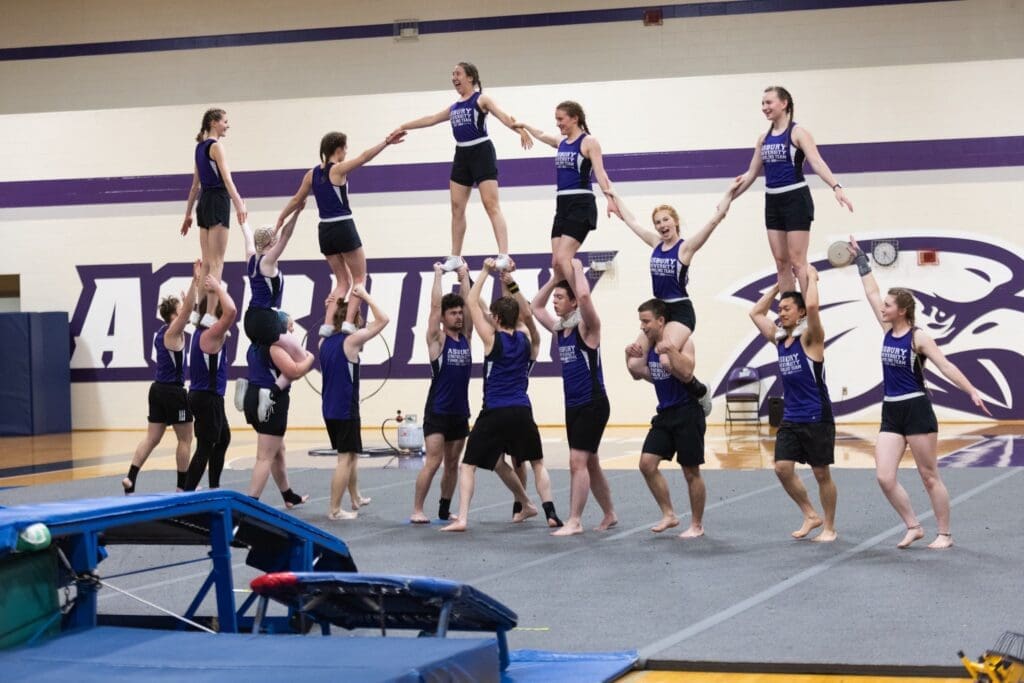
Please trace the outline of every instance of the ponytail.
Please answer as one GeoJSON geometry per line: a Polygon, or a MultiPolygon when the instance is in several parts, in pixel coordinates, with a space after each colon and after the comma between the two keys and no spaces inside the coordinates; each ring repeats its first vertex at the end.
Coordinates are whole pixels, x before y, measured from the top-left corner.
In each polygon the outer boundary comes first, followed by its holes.
{"type": "Polygon", "coordinates": [[[347,143],[347,135],[340,132],[329,132],[322,137],[320,148],[320,157],[323,164],[326,165],[327,161],[334,153],[338,148],[345,147],[347,143]]]}
{"type": "Polygon", "coordinates": [[[899,287],[895,287],[888,290],[888,295],[893,297],[896,305],[898,309],[905,309],[905,316],[910,326],[914,328],[915,322],[916,301],[910,289],[899,287]]]}
{"type": "Polygon", "coordinates": [[[474,84],[475,89],[482,93],[483,87],[478,68],[473,63],[467,62],[459,62],[458,66],[462,68],[467,77],[471,78],[474,84]]]}
{"type": "Polygon", "coordinates": [[[763,91],[766,93],[771,91],[777,95],[779,99],[787,102],[786,112],[790,117],[790,121],[793,121],[795,108],[793,98],[789,91],[785,88],[781,86],[769,86],[763,91]]]}
{"type": "Polygon", "coordinates": [[[213,123],[222,119],[226,113],[225,110],[217,108],[211,108],[206,111],[203,116],[200,130],[196,137],[196,142],[202,142],[210,130],[213,123]]]}
{"type": "Polygon", "coordinates": [[[590,134],[590,131],[586,121],[585,113],[581,105],[574,101],[562,101],[555,109],[560,110],[568,116],[577,119],[578,125],[585,133],[590,134]]]}

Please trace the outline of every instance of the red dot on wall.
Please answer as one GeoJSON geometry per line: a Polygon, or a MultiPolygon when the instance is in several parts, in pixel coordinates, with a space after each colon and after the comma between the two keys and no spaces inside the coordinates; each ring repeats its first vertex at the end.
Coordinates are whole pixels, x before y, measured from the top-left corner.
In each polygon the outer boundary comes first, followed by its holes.
{"type": "Polygon", "coordinates": [[[663,10],[660,8],[654,8],[652,9],[645,9],[643,12],[643,26],[661,26],[663,23],[663,10]]]}
{"type": "Polygon", "coordinates": [[[939,265],[939,258],[937,250],[930,249],[918,250],[918,266],[933,265],[939,265]]]}

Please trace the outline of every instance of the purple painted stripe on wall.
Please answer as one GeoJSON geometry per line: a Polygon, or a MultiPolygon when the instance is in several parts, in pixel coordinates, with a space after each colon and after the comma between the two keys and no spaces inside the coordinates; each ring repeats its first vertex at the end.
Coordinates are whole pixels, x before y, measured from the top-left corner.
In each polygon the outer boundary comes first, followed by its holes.
{"type": "MultiPolygon", "coordinates": [[[[917,4],[928,2],[951,2],[960,0],[727,0],[725,1],[599,9],[593,10],[424,21],[419,23],[419,33],[429,34],[547,27],[618,22],[639,22],[645,10],[661,7],[664,19],[688,19],[709,16],[750,14],[892,5],[917,4]]],[[[388,37],[393,35],[393,23],[381,24],[301,29],[232,34],[22,47],[0,49],[0,61],[13,61],[167,51],[238,47],[261,45],[388,37]]]]}
{"type": "MultiPolygon", "coordinates": [[[[1024,166],[1024,136],[821,145],[822,153],[835,173],[886,172],[1024,166]]],[[[0,208],[177,201],[185,202],[192,174],[171,175],[0,182],[0,208]]],[[[605,164],[613,180],[621,182],[731,178],[747,169],[751,154],[751,148],[604,155],[605,164]]],[[[359,193],[424,191],[448,189],[450,162],[369,166],[356,171],[359,193]]],[[[306,169],[234,172],[234,179],[244,197],[287,197],[296,190],[306,169]]],[[[500,184],[505,187],[554,185],[554,170],[551,158],[500,160],[500,184]]]]}

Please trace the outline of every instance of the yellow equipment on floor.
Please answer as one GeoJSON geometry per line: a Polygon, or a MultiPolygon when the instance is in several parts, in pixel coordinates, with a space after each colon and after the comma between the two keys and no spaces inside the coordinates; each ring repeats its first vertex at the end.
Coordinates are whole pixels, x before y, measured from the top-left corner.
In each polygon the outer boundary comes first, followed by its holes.
{"type": "Polygon", "coordinates": [[[1007,631],[1000,638],[994,648],[988,650],[975,662],[969,661],[961,650],[958,655],[975,683],[1024,683],[1024,634],[1007,631]]]}

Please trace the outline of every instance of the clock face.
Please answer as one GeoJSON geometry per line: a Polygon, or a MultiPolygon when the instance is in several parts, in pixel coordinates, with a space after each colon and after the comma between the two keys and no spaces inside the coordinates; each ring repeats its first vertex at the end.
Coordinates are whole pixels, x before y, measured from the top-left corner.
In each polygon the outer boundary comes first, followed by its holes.
{"type": "Polygon", "coordinates": [[[878,241],[873,244],[872,255],[876,263],[881,266],[889,266],[896,262],[898,251],[894,243],[886,241],[878,241]]]}

